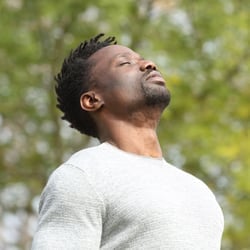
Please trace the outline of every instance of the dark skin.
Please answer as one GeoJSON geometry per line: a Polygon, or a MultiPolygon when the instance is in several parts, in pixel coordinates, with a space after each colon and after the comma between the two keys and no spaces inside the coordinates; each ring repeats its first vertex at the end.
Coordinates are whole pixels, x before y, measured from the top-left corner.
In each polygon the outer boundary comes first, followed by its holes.
{"type": "Polygon", "coordinates": [[[90,112],[98,127],[99,140],[102,142],[106,141],[127,152],[150,157],[161,158],[162,152],[156,132],[159,120],[164,109],[169,103],[170,94],[166,88],[164,79],[158,71],[154,63],[144,59],[139,55],[130,49],[126,47],[118,45],[111,45],[101,49],[92,55],[89,59],[92,64],[91,73],[91,77],[94,82],[94,85],[91,90],[83,94],[80,99],[81,107],[85,110],[90,112]]]}

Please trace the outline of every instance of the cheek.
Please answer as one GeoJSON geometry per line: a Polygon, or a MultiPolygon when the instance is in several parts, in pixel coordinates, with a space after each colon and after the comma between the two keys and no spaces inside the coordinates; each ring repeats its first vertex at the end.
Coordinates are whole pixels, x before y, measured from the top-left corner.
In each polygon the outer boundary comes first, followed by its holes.
{"type": "Polygon", "coordinates": [[[142,92],[142,87],[141,76],[131,71],[123,72],[125,71],[118,71],[112,72],[102,72],[101,76],[99,71],[98,79],[100,84],[100,89],[105,95],[108,100],[112,100],[116,99],[116,102],[127,102],[134,99],[139,98],[142,92]]]}
{"type": "Polygon", "coordinates": [[[136,72],[127,71],[129,72],[122,72],[117,79],[117,84],[121,85],[122,88],[126,88],[128,92],[134,89],[139,89],[142,83],[141,84],[141,79],[140,75],[135,73],[136,72]]]}
{"type": "Polygon", "coordinates": [[[115,82],[117,83],[115,87],[117,95],[118,93],[121,99],[133,99],[137,98],[141,91],[141,82],[133,76],[131,74],[127,74],[120,78],[120,81],[115,82]]]}

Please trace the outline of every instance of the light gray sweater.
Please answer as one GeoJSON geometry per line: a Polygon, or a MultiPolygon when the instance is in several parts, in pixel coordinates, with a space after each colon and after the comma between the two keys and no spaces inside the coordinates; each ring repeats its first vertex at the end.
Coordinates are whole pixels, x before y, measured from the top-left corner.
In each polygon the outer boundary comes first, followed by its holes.
{"type": "Polygon", "coordinates": [[[213,194],[205,184],[193,176],[169,164],[163,159],[140,156],[124,152],[107,143],[103,143],[99,146],[83,150],[75,154],[52,174],[41,196],[39,220],[37,231],[34,238],[32,248],[34,250],[92,250],[96,249],[109,250],[118,249],[149,250],[220,250],[224,222],[222,212],[213,194]]]}

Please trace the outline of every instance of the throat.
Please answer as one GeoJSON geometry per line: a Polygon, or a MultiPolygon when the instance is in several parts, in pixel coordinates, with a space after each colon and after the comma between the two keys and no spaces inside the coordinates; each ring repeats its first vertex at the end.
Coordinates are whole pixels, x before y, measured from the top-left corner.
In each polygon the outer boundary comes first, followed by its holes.
{"type": "Polygon", "coordinates": [[[127,152],[143,156],[151,157],[156,158],[162,158],[162,153],[158,138],[155,130],[147,128],[138,128],[127,126],[124,124],[120,124],[119,126],[115,126],[110,132],[101,138],[101,142],[107,142],[126,152],[127,152]]]}

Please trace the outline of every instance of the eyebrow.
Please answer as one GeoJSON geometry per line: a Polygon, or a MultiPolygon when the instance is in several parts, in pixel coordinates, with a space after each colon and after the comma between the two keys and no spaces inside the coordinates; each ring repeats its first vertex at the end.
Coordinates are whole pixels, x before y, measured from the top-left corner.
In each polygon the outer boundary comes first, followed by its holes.
{"type": "MultiPolygon", "coordinates": [[[[115,58],[124,57],[131,57],[132,56],[131,53],[127,52],[123,53],[120,53],[115,56],[115,58]]],[[[139,60],[145,60],[145,58],[144,58],[138,54],[136,52],[135,54],[139,60]]]]}

